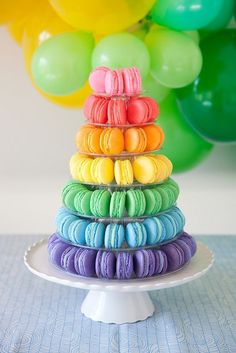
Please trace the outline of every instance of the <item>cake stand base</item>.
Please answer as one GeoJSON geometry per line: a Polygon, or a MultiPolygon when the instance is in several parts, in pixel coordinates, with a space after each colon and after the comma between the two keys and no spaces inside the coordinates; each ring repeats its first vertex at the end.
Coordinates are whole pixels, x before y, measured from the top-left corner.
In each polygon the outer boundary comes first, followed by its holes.
{"type": "Polygon", "coordinates": [[[106,323],[115,323],[119,324],[128,323],[144,320],[149,317],[154,313],[154,306],[148,294],[148,291],[173,287],[187,283],[200,277],[206,273],[212,265],[214,261],[214,255],[203,242],[197,242],[197,252],[188,264],[178,271],[161,276],[152,277],[144,279],[118,280],[107,280],[96,278],[89,278],[72,275],[53,266],[48,259],[47,239],[34,243],[26,252],[24,258],[25,264],[32,273],[46,280],[71,287],[90,290],[89,291],[82,304],[81,310],[84,315],[95,321],[100,321],[106,323]]]}
{"type": "Polygon", "coordinates": [[[155,309],[153,304],[147,292],[118,292],[98,291],[90,290],[84,300],[81,307],[81,312],[86,316],[91,319],[95,321],[100,321],[106,323],[116,323],[114,324],[130,323],[139,321],[144,320],[149,317],[153,314],[155,309]]]}

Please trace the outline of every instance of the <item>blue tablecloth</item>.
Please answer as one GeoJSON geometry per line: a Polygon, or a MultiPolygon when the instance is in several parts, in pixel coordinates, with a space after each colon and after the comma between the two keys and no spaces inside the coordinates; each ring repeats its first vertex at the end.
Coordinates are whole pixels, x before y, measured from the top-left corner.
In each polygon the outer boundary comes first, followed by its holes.
{"type": "Polygon", "coordinates": [[[126,353],[189,353],[236,353],[236,237],[224,236],[207,236],[198,238],[206,243],[215,253],[215,263],[212,268],[205,276],[188,284],[173,288],[152,292],[151,296],[157,308],[155,315],[145,321],[133,324],[111,325],[94,322],[80,314],[80,305],[86,293],[85,291],[58,285],[38,278],[28,271],[23,262],[23,255],[25,250],[29,245],[43,237],[37,236],[0,236],[1,255],[0,260],[1,275],[0,284],[0,353],[78,353],[115,353],[119,352],[126,353]]]}

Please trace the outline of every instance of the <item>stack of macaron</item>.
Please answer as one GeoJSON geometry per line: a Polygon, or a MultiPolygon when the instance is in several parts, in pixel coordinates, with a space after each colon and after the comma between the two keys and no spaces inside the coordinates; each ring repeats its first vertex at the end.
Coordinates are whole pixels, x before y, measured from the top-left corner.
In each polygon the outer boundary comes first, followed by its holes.
{"type": "Polygon", "coordinates": [[[114,155],[119,155],[123,152],[134,153],[136,154],[144,152],[151,152],[157,150],[162,146],[164,139],[164,133],[160,126],[152,124],[141,127],[137,126],[127,128],[111,127],[100,127],[92,125],[85,125],[80,128],[76,136],[76,145],[81,153],[96,154],[100,155],[103,154],[111,156],[114,155]]]}
{"type": "Polygon", "coordinates": [[[96,277],[106,279],[112,279],[125,280],[133,278],[142,278],[166,274],[178,270],[191,260],[196,252],[196,242],[191,236],[184,232],[178,239],[157,248],[147,249],[141,249],[130,251],[117,251],[88,249],[74,246],[61,241],[57,234],[53,234],[49,239],[48,246],[49,258],[53,264],[67,272],[77,275],[87,277],[96,277]]]}
{"type": "Polygon", "coordinates": [[[168,179],[172,172],[173,167],[171,161],[165,156],[161,154],[152,154],[142,155],[135,157],[122,156],[114,160],[109,157],[93,157],[83,154],[75,153],[70,160],[70,171],[73,179],[82,183],[103,184],[115,184],[124,186],[127,185],[132,185],[135,181],[141,184],[149,184],[160,183],[168,179]]]}
{"type": "Polygon", "coordinates": [[[116,218],[129,217],[138,217],[155,215],[172,207],[176,203],[179,193],[179,189],[178,184],[171,178],[164,183],[153,186],[148,186],[137,188],[126,188],[122,190],[112,189],[108,189],[104,187],[84,185],[72,180],[66,184],[62,191],[62,202],[65,207],[70,210],[78,213],[78,215],[86,217],[94,216],[99,218],[106,217],[116,218]]]}
{"type": "Polygon", "coordinates": [[[159,108],[154,99],[142,95],[142,82],[138,68],[129,68],[114,70],[104,67],[98,67],[90,74],[89,81],[94,93],[85,101],[84,114],[87,119],[87,124],[81,127],[76,136],[76,144],[78,151],[70,158],[70,170],[72,178],[63,188],[61,196],[63,206],[58,211],[56,218],[56,233],[50,237],[48,245],[49,258],[52,263],[64,271],[80,276],[119,280],[157,276],[178,270],[190,261],[196,251],[196,241],[184,231],[185,221],[184,215],[176,205],[179,194],[178,184],[170,177],[173,167],[169,158],[158,151],[164,142],[164,131],[154,122],[159,113],[159,108]]]}
{"type": "Polygon", "coordinates": [[[89,247],[102,248],[119,248],[128,247],[132,248],[141,247],[147,245],[156,245],[171,240],[180,234],[183,230],[185,222],[185,219],[181,211],[176,207],[172,207],[171,209],[154,217],[149,217],[137,219],[135,218],[123,218],[118,221],[111,219],[102,220],[101,218],[87,219],[74,214],[65,208],[60,208],[56,217],[56,226],[59,236],[65,240],[75,245],[85,245],[89,247]]]}

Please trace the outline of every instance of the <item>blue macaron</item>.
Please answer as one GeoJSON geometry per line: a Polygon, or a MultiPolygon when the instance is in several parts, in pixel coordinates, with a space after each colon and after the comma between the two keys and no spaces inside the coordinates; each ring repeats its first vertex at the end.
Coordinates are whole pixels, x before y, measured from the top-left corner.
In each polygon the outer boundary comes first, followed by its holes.
{"type": "Polygon", "coordinates": [[[91,247],[100,248],[104,246],[104,245],[105,225],[101,222],[92,222],[86,227],[85,236],[85,241],[87,245],[91,247]]]}
{"type": "Polygon", "coordinates": [[[150,245],[156,244],[160,243],[163,238],[165,234],[165,232],[163,224],[158,217],[149,217],[144,220],[143,224],[145,227],[147,234],[147,244],[150,245]]]}
{"type": "Polygon", "coordinates": [[[124,243],[125,233],[124,227],[122,224],[112,223],[111,223],[106,226],[106,228],[104,242],[105,247],[108,248],[118,248],[122,247],[123,241],[124,243]]]}
{"type": "Polygon", "coordinates": [[[146,244],[147,238],[147,232],[145,227],[142,223],[138,222],[131,222],[133,223],[128,223],[125,230],[125,238],[128,245],[133,248],[134,247],[138,247],[143,246],[146,244]]]}

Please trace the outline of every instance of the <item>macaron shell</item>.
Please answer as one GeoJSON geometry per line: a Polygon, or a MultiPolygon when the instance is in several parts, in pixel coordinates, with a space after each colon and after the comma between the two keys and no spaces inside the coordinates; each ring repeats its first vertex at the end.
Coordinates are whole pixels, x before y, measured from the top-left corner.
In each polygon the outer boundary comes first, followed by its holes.
{"type": "Polygon", "coordinates": [[[146,200],[146,204],[145,215],[154,215],[158,213],[161,209],[162,205],[162,200],[161,196],[157,190],[153,188],[154,189],[144,189],[143,192],[146,200]]]}
{"type": "Polygon", "coordinates": [[[122,131],[118,128],[107,128],[105,129],[104,129],[100,137],[100,147],[102,152],[107,155],[119,155],[124,149],[124,137],[122,131]]]}
{"type": "Polygon", "coordinates": [[[132,68],[124,68],[122,71],[123,78],[124,84],[124,93],[128,95],[135,95],[140,94],[141,90],[141,78],[140,73],[138,69],[134,67],[130,67],[132,68]]]}
{"type": "Polygon", "coordinates": [[[156,176],[158,173],[157,167],[154,159],[149,158],[149,156],[140,156],[135,159],[133,163],[133,170],[135,179],[139,182],[143,184],[145,184],[154,183],[156,179],[156,176]]]}
{"type": "Polygon", "coordinates": [[[131,254],[127,252],[120,252],[117,254],[116,265],[116,277],[119,279],[130,279],[132,275],[133,271],[133,258],[131,254]]]}
{"type": "Polygon", "coordinates": [[[125,209],[126,196],[126,192],[124,191],[118,192],[120,191],[114,191],[112,194],[110,204],[110,209],[109,211],[110,217],[116,218],[120,218],[124,215],[125,209]]]}
{"type": "Polygon", "coordinates": [[[136,277],[140,278],[147,277],[149,272],[149,255],[147,251],[148,250],[138,250],[134,252],[133,259],[134,271],[136,275],[136,277]]]}
{"type": "Polygon", "coordinates": [[[104,246],[105,226],[102,222],[92,222],[86,227],[85,234],[85,241],[88,246],[97,248],[102,247],[104,246]]]}
{"type": "Polygon", "coordinates": [[[94,191],[93,190],[92,195],[90,201],[90,208],[93,215],[99,217],[106,217],[109,215],[109,211],[111,195],[110,192],[105,189],[99,189],[94,191]]]}
{"type": "Polygon", "coordinates": [[[94,277],[95,275],[95,263],[97,252],[97,251],[90,249],[79,249],[76,253],[74,259],[74,263],[75,269],[78,274],[82,276],[89,277],[94,277]]]}
{"type": "Polygon", "coordinates": [[[82,215],[92,215],[92,213],[90,207],[90,202],[92,194],[92,191],[91,191],[87,189],[83,189],[78,191],[74,199],[74,207],[76,211],[82,215]]]}
{"type": "Polygon", "coordinates": [[[105,92],[110,96],[114,96],[123,94],[124,90],[124,86],[122,72],[119,70],[110,70],[106,73],[105,78],[105,92]]]}
{"type": "Polygon", "coordinates": [[[127,191],[126,196],[126,209],[129,217],[135,217],[141,216],[144,214],[146,206],[146,200],[143,191],[138,189],[131,189],[127,191]]]}
{"type": "Polygon", "coordinates": [[[108,121],[106,121],[110,124],[119,125],[125,125],[127,122],[126,114],[126,110],[127,100],[123,99],[110,99],[108,103],[107,112],[108,121]]]}
{"type": "Polygon", "coordinates": [[[142,223],[138,222],[131,222],[126,225],[125,234],[125,238],[127,243],[131,248],[136,247],[144,246],[146,244],[147,238],[147,232],[145,227],[142,223]]]}
{"type": "Polygon", "coordinates": [[[164,133],[160,126],[156,125],[148,125],[144,127],[143,128],[143,129],[146,135],[147,139],[146,151],[151,151],[159,149],[162,145],[164,141],[164,133]]]}
{"type": "Polygon", "coordinates": [[[128,160],[116,160],[115,163],[114,171],[115,173],[115,179],[117,184],[120,185],[128,185],[133,183],[133,170],[131,162],[128,160]]]}
{"type": "Polygon", "coordinates": [[[125,140],[125,150],[130,153],[140,153],[144,151],[145,151],[147,144],[147,138],[145,133],[143,129],[141,128],[134,127],[132,128],[126,129],[124,138],[125,140]]]}
{"type": "Polygon", "coordinates": [[[105,77],[108,71],[110,71],[110,69],[106,67],[98,67],[90,73],[89,78],[89,83],[91,87],[96,93],[101,94],[105,93],[105,77]]]}

